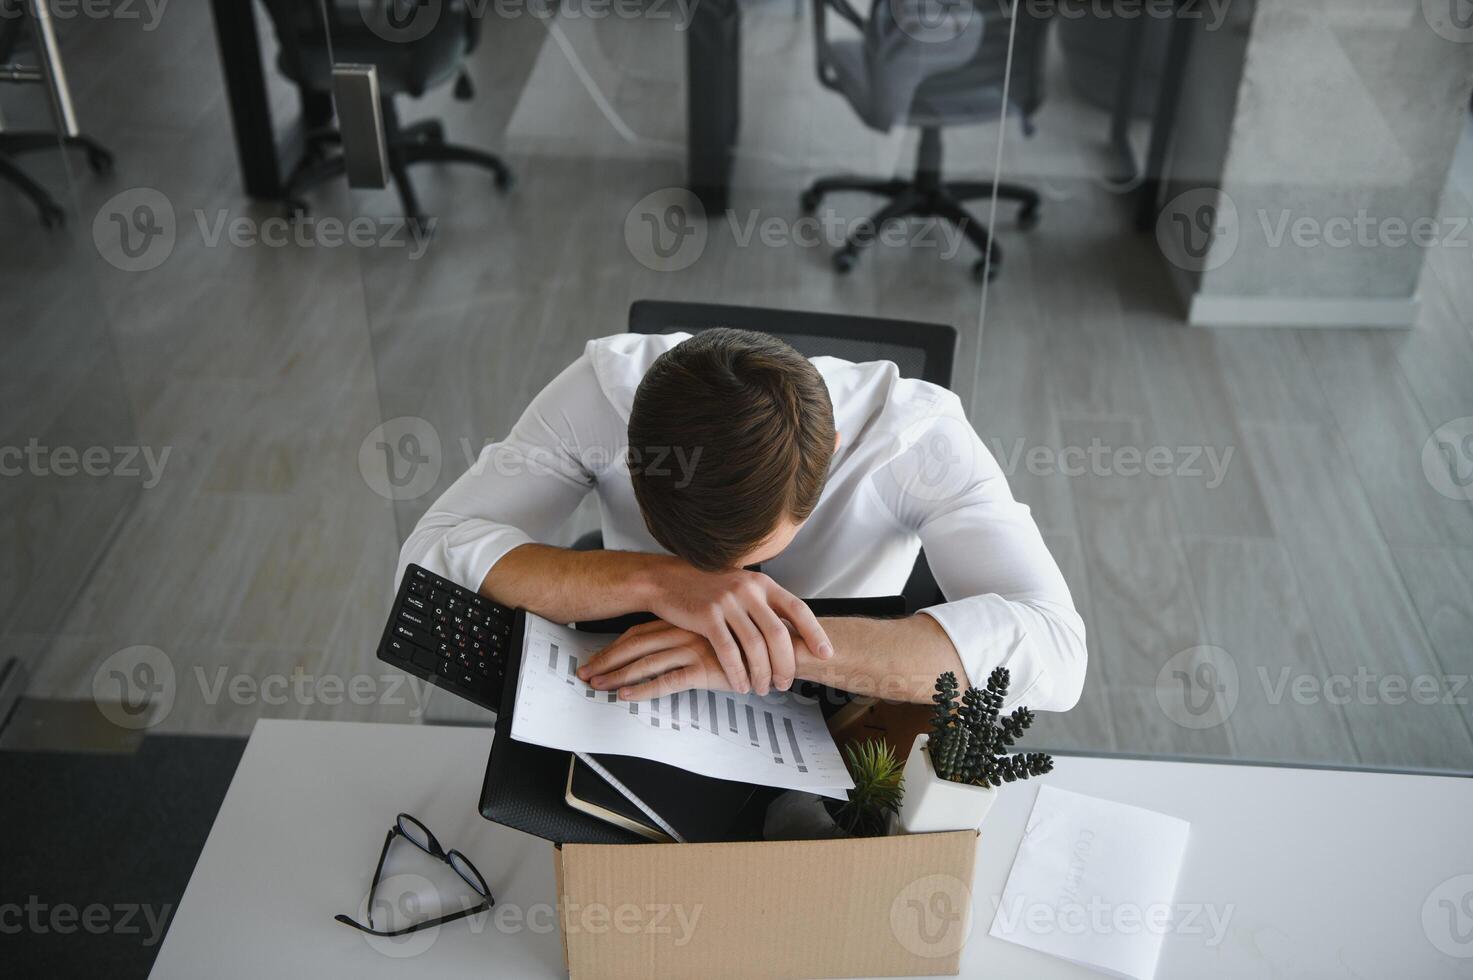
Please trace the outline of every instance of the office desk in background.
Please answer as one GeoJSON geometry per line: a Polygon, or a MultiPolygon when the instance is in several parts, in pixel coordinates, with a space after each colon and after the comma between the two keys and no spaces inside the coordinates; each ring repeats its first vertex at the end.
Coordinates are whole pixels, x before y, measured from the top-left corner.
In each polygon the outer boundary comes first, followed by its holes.
{"type": "MultiPolygon", "coordinates": [[[[690,6],[691,22],[685,31],[687,107],[687,184],[709,212],[726,210],[741,114],[741,10],[738,0],[702,0],[690,6]]],[[[278,200],[283,197],[283,170],[268,100],[262,50],[253,12],[253,0],[210,0],[244,190],[255,199],[278,200]]],[[[1151,228],[1156,220],[1160,190],[1195,21],[1180,15],[1174,22],[1145,160],[1138,163],[1128,138],[1147,19],[1138,16],[1127,42],[1107,138],[1113,159],[1109,179],[1125,189],[1136,187],[1138,228],[1151,228]]],[[[330,107],[320,104],[302,107],[310,122],[317,125],[330,119],[330,107]]],[[[1178,11],[1191,6],[1186,0],[1171,0],[1178,11]]]]}
{"type": "MultiPolygon", "coordinates": [[[[491,732],[485,729],[328,722],[259,720],[153,967],[154,978],[241,977],[564,977],[561,942],[552,913],[555,892],[550,844],[484,821],[476,807],[491,732]],[[462,849],[485,875],[499,906],[476,929],[465,919],[398,945],[382,944],[332,920],[335,913],[359,913],[385,833],[400,810],[420,817],[446,846],[462,849]]],[[[1173,814],[1191,822],[1191,837],[1175,901],[1179,908],[1210,906],[1227,925],[1215,946],[1209,916],[1166,938],[1157,977],[1202,980],[1254,977],[1473,977],[1473,960],[1440,952],[1433,940],[1473,955],[1473,942],[1437,903],[1440,885],[1473,872],[1473,837],[1468,832],[1473,780],[1449,777],[1094,758],[1066,756],[1046,779],[1052,785],[1173,814]]],[[[1095,978],[1101,975],[987,935],[1040,781],[1005,786],[983,829],[973,889],[974,917],[960,973],[966,977],[1095,978]]],[[[403,844],[396,873],[431,875],[436,864],[403,844]]]]}

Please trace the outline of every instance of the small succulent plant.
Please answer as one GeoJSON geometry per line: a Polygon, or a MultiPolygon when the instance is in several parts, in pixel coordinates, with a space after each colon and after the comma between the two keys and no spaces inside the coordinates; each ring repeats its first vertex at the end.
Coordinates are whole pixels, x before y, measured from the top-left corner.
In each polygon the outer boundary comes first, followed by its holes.
{"type": "Polygon", "coordinates": [[[836,823],[845,833],[855,837],[883,836],[887,833],[890,814],[898,812],[903,792],[903,765],[896,757],[891,747],[880,739],[870,739],[845,747],[846,763],[856,785],[849,792],[847,801],[832,812],[836,823]]]}
{"type": "Polygon", "coordinates": [[[992,671],[984,687],[972,687],[958,696],[958,680],[953,672],[945,672],[937,679],[929,747],[933,767],[942,778],[962,783],[993,787],[1050,772],[1053,766],[1052,757],[1045,753],[1007,753],[1023,736],[1035,719],[1032,712],[1021,706],[1005,716],[1000,713],[1010,681],[1009,671],[1002,666],[992,671]]]}

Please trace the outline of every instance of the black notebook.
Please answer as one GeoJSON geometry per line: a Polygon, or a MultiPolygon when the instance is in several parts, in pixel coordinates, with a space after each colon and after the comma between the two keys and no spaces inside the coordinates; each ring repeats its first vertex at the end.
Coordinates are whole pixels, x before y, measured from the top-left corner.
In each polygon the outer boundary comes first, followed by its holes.
{"type": "Polygon", "coordinates": [[[744,810],[758,790],[751,784],[711,778],[654,761],[630,756],[574,754],[571,759],[565,800],[570,807],[651,840],[666,842],[712,842],[739,839],[744,835],[738,829],[744,810]]]}

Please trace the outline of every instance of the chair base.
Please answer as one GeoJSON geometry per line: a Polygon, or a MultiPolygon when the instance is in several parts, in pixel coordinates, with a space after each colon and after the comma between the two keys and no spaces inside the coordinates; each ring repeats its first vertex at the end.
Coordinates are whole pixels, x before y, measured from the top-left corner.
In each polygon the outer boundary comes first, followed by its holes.
{"type": "MultiPolygon", "coordinates": [[[[400,126],[390,100],[384,100],[382,107],[390,173],[401,201],[404,219],[424,228],[424,216],[408,172],[409,164],[425,162],[448,162],[472,164],[491,171],[497,190],[506,191],[516,182],[512,171],[500,157],[478,149],[446,142],[443,123],[437,119],[424,120],[405,127],[400,126]]],[[[341,134],[329,126],[308,131],[306,152],[286,181],[285,203],[292,216],[307,214],[308,206],[300,196],[314,186],[346,174],[346,161],[341,153],[329,154],[328,147],[341,146],[341,134]]]]}
{"type": "Polygon", "coordinates": [[[64,224],[65,212],[49,191],[20,168],[13,158],[14,154],[54,148],[61,146],[84,149],[90,169],[100,175],[111,171],[114,162],[112,153],[86,135],[62,136],[48,132],[0,132],[0,178],[11,183],[37,207],[42,225],[49,228],[64,224]]]}
{"type": "Polygon", "coordinates": [[[983,254],[972,266],[972,275],[978,280],[994,278],[1002,265],[1002,252],[989,228],[967,211],[962,202],[997,195],[999,199],[1019,202],[1018,227],[1027,231],[1039,222],[1040,195],[1028,186],[1005,182],[965,181],[948,182],[941,179],[939,130],[930,127],[923,129],[916,175],[913,179],[879,179],[847,176],[825,177],[814,182],[799,198],[804,212],[812,213],[827,194],[847,191],[862,192],[888,198],[890,203],[858,225],[832,259],[836,271],[847,274],[857,264],[860,252],[871,244],[887,224],[912,216],[940,218],[956,226],[983,254]]]}

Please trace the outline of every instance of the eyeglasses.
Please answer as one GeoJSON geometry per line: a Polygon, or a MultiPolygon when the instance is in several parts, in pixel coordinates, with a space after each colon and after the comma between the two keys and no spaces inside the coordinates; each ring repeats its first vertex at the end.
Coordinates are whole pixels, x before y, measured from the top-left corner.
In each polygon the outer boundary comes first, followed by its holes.
{"type": "Polygon", "coordinates": [[[484,878],[464,854],[454,849],[446,851],[425,825],[409,814],[400,813],[393,828],[387,834],[374,875],[368,899],[367,909],[368,925],[364,925],[345,915],[335,915],[335,920],[375,936],[386,937],[398,937],[463,918],[494,906],[495,901],[484,878]],[[396,837],[402,837],[426,853],[450,866],[481,898],[480,903],[468,908],[396,930],[385,931],[374,928],[373,915],[375,893],[379,885],[389,847],[396,837]]]}

